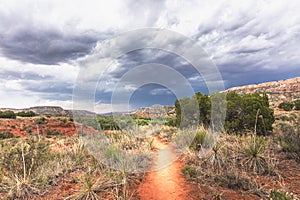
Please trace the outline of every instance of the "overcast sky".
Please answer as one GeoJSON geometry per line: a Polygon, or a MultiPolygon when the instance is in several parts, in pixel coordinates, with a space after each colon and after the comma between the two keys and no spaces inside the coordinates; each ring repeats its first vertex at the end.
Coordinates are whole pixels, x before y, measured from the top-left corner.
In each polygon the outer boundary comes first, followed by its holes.
{"type": "MultiPolygon", "coordinates": [[[[150,27],[166,29],[179,33],[192,39],[207,52],[207,56],[216,66],[222,77],[225,88],[241,85],[291,78],[300,76],[300,0],[263,0],[241,1],[225,0],[215,1],[207,0],[165,1],[161,0],[153,1],[128,1],[120,0],[100,1],[78,0],[56,1],[52,0],[34,1],[1,0],[0,8],[0,107],[14,107],[18,108],[41,105],[61,106],[66,109],[72,108],[73,90],[77,78],[81,71],[91,59],[91,55],[97,54],[103,42],[111,40],[123,33],[131,30],[150,27]]],[[[98,83],[95,93],[95,112],[102,113],[111,111],[111,96],[116,86],[123,76],[135,67],[149,63],[156,63],[168,66],[181,74],[185,78],[195,91],[209,92],[201,74],[197,73],[188,61],[176,54],[158,49],[139,49],[123,55],[115,59],[110,58],[110,67],[106,68],[101,77],[93,75],[93,71],[83,75],[87,85],[92,82],[98,83]]],[[[125,102],[120,102],[115,105],[115,110],[122,111],[143,106],[150,106],[155,104],[166,105],[172,105],[176,97],[168,88],[158,84],[150,84],[139,86],[129,82],[123,89],[133,93],[128,106],[125,102]]],[[[130,49],[144,42],[144,38],[131,36],[123,40],[121,46],[125,49],[130,49]]],[[[166,38],[165,43],[175,49],[183,45],[175,38],[166,38]]],[[[147,77],[147,71],[143,71],[142,76],[147,77]]],[[[157,73],[158,77],[166,74],[157,73]]],[[[170,85],[175,80],[169,80],[170,85]]]]}

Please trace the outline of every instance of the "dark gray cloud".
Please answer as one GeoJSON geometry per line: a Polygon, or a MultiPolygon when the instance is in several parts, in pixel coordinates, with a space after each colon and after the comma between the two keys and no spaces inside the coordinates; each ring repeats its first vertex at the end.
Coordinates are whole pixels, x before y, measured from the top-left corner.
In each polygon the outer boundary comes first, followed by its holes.
{"type": "Polygon", "coordinates": [[[175,103],[176,97],[171,91],[164,87],[156,84],[148,84],[141,87],[134,92],[131,98],[129,103],[131,106],[131,108],[136,109],[140,107],[149,107],[153,105],[172,105],[175,103]],[[157,93],[154,95],[149,95],[149,91],[160,90],[165,90],[161,93],[157,93]],[[146,96],[147,98],[144,97],[146,96]]]}
{"type": "MultiPolygon", "coordinates": [[[[4,1],[0,6],[0,77],[2,81],[0,85],[0,93],[19,91],[21,96],[35,95],[44,100],[59,100],[63,101],[72,99],[72,87],[76,78],[76,73],[70,73],[73,69],[71,65],[83,66],[79,58],[91,54],[97,42],[112,38],[122,32],[138,28],[149,27],[158,27],[173,30],[195,39],[208,54],[216,64],[224,80],[226,88],[234,86],[283,79],[300,76],[299,66],[300,28],[299,1],[254,1],[244,2],[223,0],[216,2],[191,0],[179,3],[171,1],[138,1],[128,0],[105,6],[88,2],[74,1],[58,4],[51,1],[39,3],[34,1],[26,3],[11,4],[4,1]],[[70,12],[78,7],[82,8],[76,12],[70,12]],[[46,69],[41,73],[40,68],[46,69]],[[73,8],[67,11],[67,7],[73,8]]],[[[143,49],[127,53],[116,60],[118,66],[105,72],[100,83],[102,90],[97,90],[96,101],[109,104],[112,92],[115,85],[123,75],[134,67],[148,63],[159,63],[173,68],[183,75],[192,85],[195,91],[208,92],[205,82],[199,73],[183,58],[172,53],[156,49],[143,49]]],[[[174,96],[167,90],[161,86],[153,84],[137,88],[129,84],[129,89],[137,89],[131,100],[132,107],[147,106],[158,103],[164,104],[173,104],[174,96]]],[[[147,46],[153,35],[142,35],[132,35],[116,44],[122,50],[132,49],[143,45],[147,46]]],[[[184,45],[178,38],[158,37],[159,44],[172,46],[174,50],[184,45]]],[[[92,72],[87,77],[85,84],[91,84],[97,81],[99,77],[94,77],[92,72]]],[[[103,55],[108,57],[114,53],[108,51],[103,55]]]]}
{"type": "Polygon", "coordinates": [[[176,70],[180,73],[187,78],[194,76],[198,73],[192,65],[182,57],[173,53],[158,49],[142,49],[140,50],[136,50],[128,53],[120,57],[118,60],[120,67],[109,73],[115,78],[120,78],[121,76],[132,68],[141,65],[151,63],[157,63],[168,66],[175,69],[176,70]]]}
{"type": "Polygon", "coordinates": [[[8,58],[24,62],[38,64],[42,64],[53,65],[58,64],[63,62],[67,62],[89,54],[95,45],[98,40],[98,36],[94,32],[74,33],[70,34],[66,34],[62,32],[54,30],[44,30],[34,29],[31,27],[25,28],[25,27],[20,30],[16,30],[12,33],[0,33],[0,50],[2,55],[8,58]]]}
{"type": "MultiPolygon", "coordinates": [[[[117,59],[118,67],[112,69],[108,68],[108,72],[104,72],[100,78],[96,97],[96,101],[100,101],[104,103],[109,103],[113,92],[117,84],[125,74],[135,67],[137,67],[145,64],[158,63],[169,67],[175,70],[183,76],[192,86],[196,91],[202,91],[205,93],[209,92],[207,90],[206,84],[196,69],[183,58],[175,54],[158,49],[142,49],[130,52],[124,55],[117,59]],[[197,79],[193,80],[193,77],[197,77],[197,79]]],[[[163,89],[165,87],[155,84],[148,84],[140,88],[136,88],[137,92],[132,99],[134,103],[138,103],[141,106],[143,101],[146,104],[143,106],[149,106],[149,103],[157,103],[161,100],[165,106],[169,103],[173,104],[176,98],[175,96],[170,93],[170,91],[163,89]],[[163,98],[165,95],[165,99],[163,98]]],[[[143,70],[145,71],[141,71],[139,75],[134,77],[135,80],[131,80],[133,83],[127,83],[128,87],[134,87],[134,82],[138,80],[142,80],[147,76],[148,70],[143,70]]],[[[177,80],[173,79],[168,80],[164,80],[175,87],[185,87],[183,86],[179,86],[177,80]]],[[[156,78],[162,79],[166,79],[166,74],[162,74],[158,73],[156,78]]]]}

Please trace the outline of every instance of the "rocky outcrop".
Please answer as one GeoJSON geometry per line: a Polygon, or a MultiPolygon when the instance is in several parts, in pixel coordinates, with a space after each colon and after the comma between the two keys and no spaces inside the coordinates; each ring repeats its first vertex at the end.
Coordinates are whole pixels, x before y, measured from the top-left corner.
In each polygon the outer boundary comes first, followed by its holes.
{"type": "Polygon", "coordinates": [[[148,107],[140,108],[130,113],[130,114],[135,116],[138,117],[156,118],[160,117],[165,118],[172,118],[176,117],[175,107],[173,106],[150,106],[152,107],[148,107]]]}
{"type": "Polygon", "coordinates": [[[286,101],[292,101],[300,98],[300,77],[296,77],[298,78],[295,78],[284,80],[277,81],[273,82],[269,82],[258,84],[253,84],[244,86],[234,87],[227,90],[225,91],[230,92],[235,92],[239,94],[260,93],[264,93],[264,92],[268,95],[270,103],[270,105],[274,107],[278,106],[281,102],[286,101]]]}

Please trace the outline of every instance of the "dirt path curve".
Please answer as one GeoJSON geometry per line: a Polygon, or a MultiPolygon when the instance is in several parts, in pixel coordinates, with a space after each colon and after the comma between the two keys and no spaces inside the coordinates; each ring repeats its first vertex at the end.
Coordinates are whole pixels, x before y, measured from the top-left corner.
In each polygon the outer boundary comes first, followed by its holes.
{"type": "Polygon", "coordinates": [[[181,175],[181,169],[183,164],[178,160],[171,162],[177,157],[173,150],[169,145],[164,144],[155,137],[154,144],[158,150],[153,163],[152,171],[147,174],[143,183],[139,187],[139,193],[142,200],[184,200],[189,199],[187,195],[188,193],[187,188],[188,190],[188,185],[184,182],[184,178],[181,175]]]}

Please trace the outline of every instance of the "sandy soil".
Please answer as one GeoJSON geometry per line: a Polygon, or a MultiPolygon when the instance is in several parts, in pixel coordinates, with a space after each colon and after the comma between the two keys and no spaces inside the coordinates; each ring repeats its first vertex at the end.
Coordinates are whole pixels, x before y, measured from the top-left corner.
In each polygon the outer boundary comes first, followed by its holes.
{"type": "Polygon", "coordinates": [[[152,170],[146,176],[144,180],[140,185],[138,189],[141,200],[180,200],[193,199],[189,197],[189,192],[188,188],[191,188],[185,181],[181,174],[181,170],[183,163],[176,159],[176,155],[173,150],[171,146],[164,144],[155,137],[154,144],[157,148],[157,152],[153,163],[152,170]]]}

